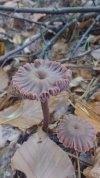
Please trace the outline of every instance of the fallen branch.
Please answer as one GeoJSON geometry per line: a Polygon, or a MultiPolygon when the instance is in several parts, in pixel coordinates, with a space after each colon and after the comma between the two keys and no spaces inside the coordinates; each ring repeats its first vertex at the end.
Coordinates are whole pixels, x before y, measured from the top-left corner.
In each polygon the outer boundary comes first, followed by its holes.
{"type": "Polygon", "coordinates": [[[7,7],[3,5],[0,5],[0,11],[13,12],[22,13],[20,12],[27,13],[39,13],[54,14],[58,14],[73,13],[80,13],[95,12],[100,13],[100,6],[86,7],[74,7],[58,8],[19,8],[11,7],[7,7]]]}

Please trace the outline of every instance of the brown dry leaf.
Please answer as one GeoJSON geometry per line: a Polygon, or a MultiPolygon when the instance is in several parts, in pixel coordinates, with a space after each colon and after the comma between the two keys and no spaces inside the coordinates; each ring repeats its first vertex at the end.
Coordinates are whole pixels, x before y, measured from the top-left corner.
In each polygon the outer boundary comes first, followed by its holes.
{"type": "Polygon", "coordinates": [[[67,52],[68,48],[68,46],[66,42],[65,44],[65,39],[60,39],[53,45],[52,50],[52,52],[54,60],[57,60],[62,58],[63,54],[65,54],[67,52]]]}
{"type": "Polygon", "coordinates": [[[33,101],[29,100],[23,100],[21,104],[19,104],[19,103],[8,108],[3,110],[3,111],[0,112],[0,122],[1,124],[4,123],[12,125],[21,129],[21,130],[25,130],[25,129],[29,128],[34,125],[38,125],[42,120],[43,119],[41,107],[40,102],[38,102],[34,100],[33,101]]]}
{"type": "Polygon", "coordinates": [[[100,102],[95,102],[91,101],[93,102],[87,102],[86,105],[87,108],[94,111],[96,114],[100,116],[100,102]]]}
{"type": "MultiPolygon", "coordinates": [[[[19,128],[22,130],[24,130],[33,126],[33,125],[37,125],[42,121],[43,117],[41,106],[40,102],[38,101],[32,100],[34,101],[28,100],[23,100],[22,103],[19,102],[15,104],[14,105],[7,108],[2,111],[0,111],[0,124],[9,124],[19,128]]],[[[57,96],[55,97],[50,97],[49,102],[49,109],[51,114],[54,110],[56,108],[59,108],[59,105],[60,103],[63,107],[62,106],[60,111],[60,108],[59,111],[60,115],[63,115],[65,111],[65,107],[66,106],[67,108],[67,104],[66,103],[69,97],[68,92],[65,92],[65,91],[61,93],[57,96]]],[[[59,119],[58,115],[56,118],[54,118],[52,119],[57,120],[59,119]]],[[[57,109],[56,110],[57,113],[57,109]]]]}
{"type": "Polygon", "coordinates": [[[41,13],[38,13],[40,14],[33,14],[31,17],[31,19],[35,22],[36,22],[47,15],[44,13],[45,14],[41,13]]]}
{"type": "Polygon", "coordinates": [[[82,22],[78,23],[80,22],[77,23],[78,27],[78,28],[82,30],[82,29],[87,28],[91,25],[92,21],[92,19],[87,19],[89,20],[86,20],[82,22]]]}
{"type": "MultiPolygon", "coordinates": [[[[17,4],[18,0],[12,0],[14,1],[11,0],[6,2],[5,1],[4,6],[9,7],[18,7],[18,2],[17,4]]],[[[19,3],[20,7],[22,7],[22,5],[23,4],[19,3]]]]}
{"type": "Polygon", "coordinates": [[[83,172],[86,177],[87,178],[100,178],[100,147],[98,147],[96,151],[96,154],[94,160],[94,165],[87,168],[83,171],[83,172]]]}
{"type": "MultiPolygon", "coordinates": [[[[73,66],[75,68],[76,67],[76,70],[72,72],[74,72],[73,74],[74,74],[74,77],[81,77],[87,80],[91,80],[92,79],[92,76],[90,72],[88,69],[86,69],[87,67],[89,67],[89,66],[85,66],[85,65],[77,65],[77,67],[75,65],[73,66]],[[83,67],[84,69],[82,69],[83,67]],[[86,67],[86,68],[85,67],[86,67]],[[80,69],[81,68],[81,69],[80,69]]],[[[70,66],[69,67],[70,68],[70,66]]]]}
{"type": "Polygon", "coordinates": [[[90,72],[88,71],[90,70],[84,69],[86,70],[81,69],[83,70],[80,70],[80,76],[87,80],[91,80],[92,78],[92,76],[90,72]]]}
{"type": "Polygon", "coordinates": [[[52,141],[51,141],[45,133],[40,129],[39,130],[36,134],[35,134],[17,150],[15,154],[12,159],[12,167],[25,173],[27,177],[28,178],[70,178],[75,177],[75,172],[71,162],[69,158],[65,152],[58,146],[52,141]]]}
{"type": "Polygon", "coordinates": [[[77,115],[82,118],[86,120],[95,128],[97,132],[100,132],[100,114],[99,116],[95,109],[96,106],[92,105],[94,106],[92,106],[88,103],[81,101],[83,102],[77,102],[75,106],[75,111],[76,115],[77,115]]]}
{"type": "Polygon", "coordinates": [[[22,35],[16,34],[15,34],[12,41],[15,45],[20,45],[22,41],[21,36],[22,35]]]}
{"type": "Polygon", "coordinates": [[[8,87],[9,80],[8,75],[3,69],[0,69],[0,92],[4,90],[4,89],[8,87]]]}
{"type": "Polygon", "coordinates": [[[64,91],[60,93],[56,96],[57,97],[51,96],[49,100],[49,106],[50,112],[51,114],[54,110],[55,112],[56,107],[57,108],[61,109],[59,107],[60,103],[63,107],[63,104],[67,105],[66,104],[70,96],[68,92],[66,91],[64,91]]]}
{"type": "Polygon", "coordinates": [[[5,42],[2,40],[0,40],[0,56],[5,54],[6,47],[5,46],[5,42]]]}
{"type": "Polygon", "coordinates": [[[100,91],[99,91],[95,92],[95,94],[93,95],[93,99],[95,99],[95,100],[100,102],[100,91]]]}

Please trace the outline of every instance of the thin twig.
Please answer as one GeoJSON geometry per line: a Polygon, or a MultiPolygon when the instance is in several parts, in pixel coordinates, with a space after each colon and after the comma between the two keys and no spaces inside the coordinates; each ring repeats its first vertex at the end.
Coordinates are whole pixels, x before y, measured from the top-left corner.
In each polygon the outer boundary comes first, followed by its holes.
{"type": "Polygon", "coordinates": [[[25,21],[29,23],[33,23],[37,25],[41,25],[45,27],[47,27],[47,25],[41,22],[37,22],[32,20],[30,20],[26,18],[19,17],[11,15],[9,15],[5,13],[0,12],[0,16],[4,16],[8,18],[19,19],[17,20],[25,21]]]}
{"type": "Polygon", "coordinates": [[[93,164],[87,161],[82,159],[83,158],[78,157],[75,155],[68,152],[67,153],[69,156],[79,160],[80,161],[85,163],[89,165],[91,165],[93,164]]]}
{"type": "Polygon", "coordinates": [[[78,178],[81,178],[81,173],[80,166],[79,155],[77,151],[76,154],[76,155],[78,159],[77,160],[78,172],[78,178]]]}
{"type": "Polygon", "coordinates": [[[92,12],[96,12],[100,13],[100,6],[92,7],[74,7],[58,8],[19,8],[11,7],[7,7],[3,5],[0,5],[0,11],[16,12],[21,13],[21,12],[26,13],[39,13],[54,14],[58,14],[73,13],[83,13],[92,12]]]}
{"type": "MultiPolygon", "coordinates": [[[[61,30],[57,32],[57,33],[47,44],[42,51],[40,55],[41,58],[45,58],[45,55],[46,51],[52,47],[58,39],[63,33],[63,32],[73,24],[78,21],[82,19],[82,14],[80,15],[76,18],[74,19],[70,22],[64,25],[61,30]]],[[[84,16],[84,19],[87,15],[86,13],[84,16]]],[[[90,15],[95,15],[97,14],[93,14],[93,13],[90,15]]],[[[89,16],[88,15],[88,17],[89,17],[89,16]]]]}
{"type": "Polygon", "coordinates": [[[86,31],[83,35],[81,39],[79,41],[72,53],[71,58],[75,55],[81,44],[85,38],[89,33],[94,26],[100,18],[100,16],[99,14],[96,18],[86,31]]]}
{"type": "Polygon", "coordinates": [[[49,41],[42,51],[40,55],[41,58],[45,58],[45,54],[47,50],[51,48],[53,45],[63,33],[67,27],[68,29],[72,24],[76,22],[76,19],[75,19],[69,23],[65,24],[60,31],[58,31],[56,35],[49,41]]]}
{"type": "Polygon", "coordinates": [[[92,95],[99,89],[100,89],[100,83],[99,83],[92,89],[93,90],[89,92],[86,97],[86,100],[89,100],[92,95]]]}
{"type": "Polygon", "coordinates": [[[95,81],[95,77],[93,77],[87,87],[86,91],[84,93],[80,98],[81,101],[84,97],[86,97],[90,90],[91,84],[92,86],[94,79],[95,81]]]}

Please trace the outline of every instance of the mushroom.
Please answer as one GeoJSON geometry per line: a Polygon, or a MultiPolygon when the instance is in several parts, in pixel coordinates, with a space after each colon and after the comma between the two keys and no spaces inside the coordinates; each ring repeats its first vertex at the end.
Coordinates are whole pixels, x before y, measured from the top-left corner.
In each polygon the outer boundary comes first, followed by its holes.
{"type": "Polygon", "coordinates": [[[89,149],[93,147],[94,142],[96,138],[96,133],[94,128],[86,121],[81,119],[74,115],[70,114],[69,115],[65,115],[64,118],[65,119],[62,119],[58,125],[57,130],[57,136],[60,142],[63,143],[64,146],[67,147],[73,148],[76,151],[81,152],[85,152],[89,150],[89,149]]]}
{"type": "Polygon", "coordinates": [[[72,73],[70,69],[67,70],[64,66],[59,63],[54,61],[42,60],[43,59],[39,60],[38,59],[33,63],[27,63],[22,67],[21,65],[19,68],[15,75],[15,76],[12,77],[12,83],[15,88],[20,92],[20,94],[26,98],[34,100],[40,100],[43,112],[44,119],[43,122],[43,129],[46,133],[48,130],[48,125],[50,118],[49,110],[48,105],[48,99],[50,95],[54,96],[58,94],[60,92],[64,90],[68,87],[71,80],[71,77],[72,73]]]}

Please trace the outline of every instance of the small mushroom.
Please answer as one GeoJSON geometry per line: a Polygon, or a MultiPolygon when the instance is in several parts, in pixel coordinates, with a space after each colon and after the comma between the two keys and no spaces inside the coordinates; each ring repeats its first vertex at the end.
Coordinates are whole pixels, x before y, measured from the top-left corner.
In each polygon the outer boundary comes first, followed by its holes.
{"type": "Polygon", "coordinates": [[[71,77],[72,73],[70,69],[67,70],[66,68],[59,63],[57,62],[45,60],[40,60],[36,59],[34,63],[26,63],[23,67],[19,67],[19,69],[13,77],[12,80],[13,85],[20,93],[22,95],[26,98],[34,100],[40,100],[43,112],[44,119],[43,122],[43,130],[47,132],[48,130],[48,125],[50,118],[49,110],[48,105],[48,99],[50,95],[54,96],[58,94],[60,92],[64,90],[68,87],[71,80],[71,77]]]}
{"type": "Polygon", "coordinates": [[[73,148],[76,151],[81,152],[85,152],[89,150],[89,149],[93,147],[94,142],[96,138],[96,133],[94,128],[86,121],[81,119],[74,115],[70,114],[69,115],[65,115],[63,120],[58,124],[57,131],[57,136],[60,142],[63,143],[64,146],[67,147],[73,148]]]}

